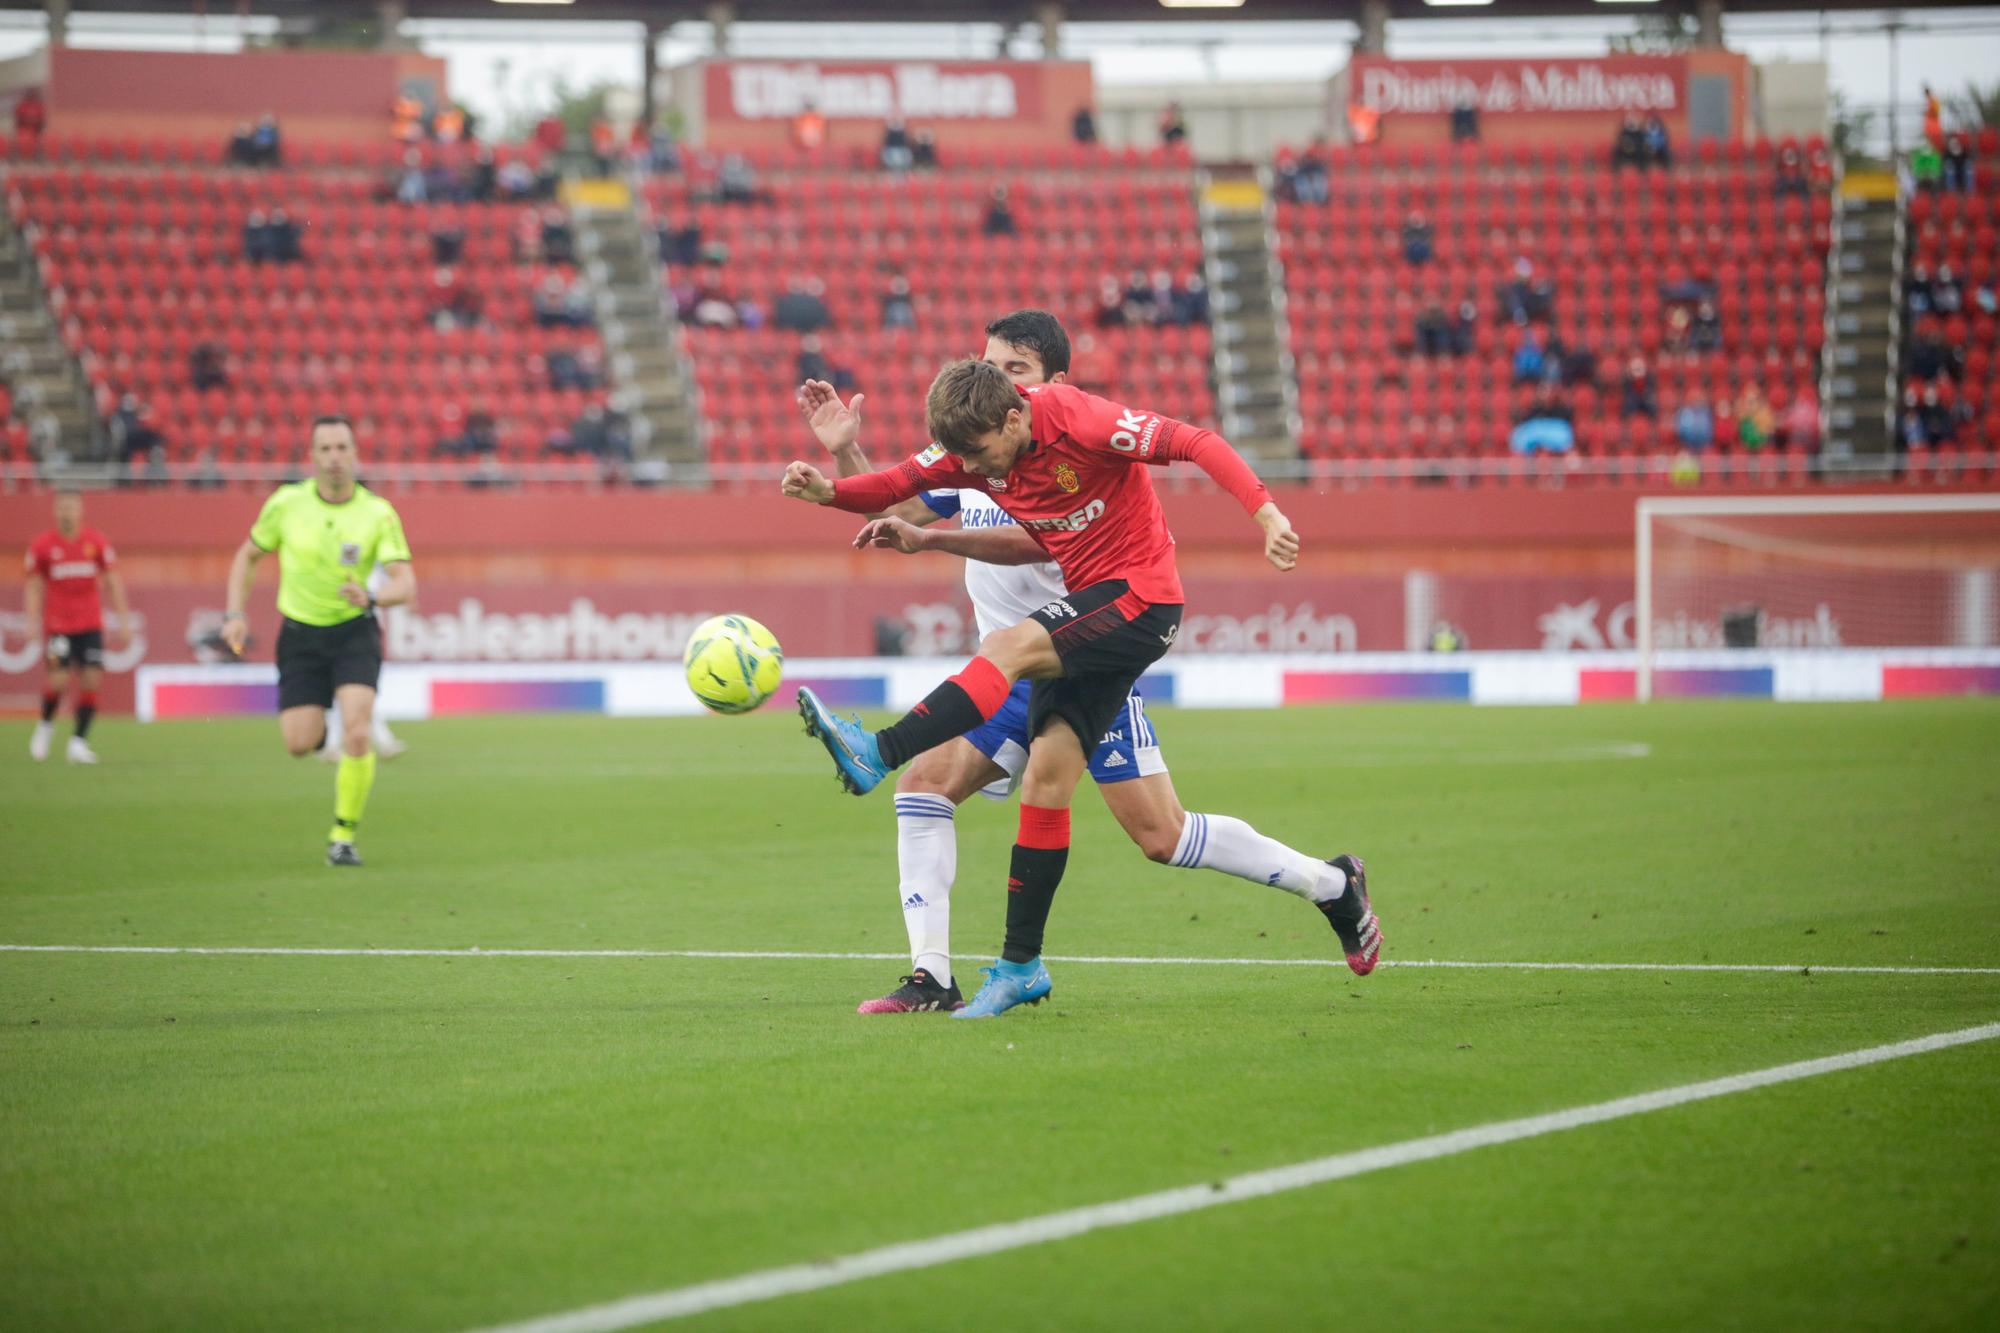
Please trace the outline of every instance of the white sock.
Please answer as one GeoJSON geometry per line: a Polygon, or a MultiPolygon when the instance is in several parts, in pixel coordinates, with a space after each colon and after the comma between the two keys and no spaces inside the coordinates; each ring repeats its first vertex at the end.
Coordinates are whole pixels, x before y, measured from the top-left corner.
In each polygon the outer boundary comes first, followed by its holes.
{"type": "Polygon", "coordinates": [[[1330,901],[1342,895],[1348,882],[1344,871],[1262,835],[1245,821],[1230,816],[1188,813],[1171,865],[1186,868],[1209,868],[1258,883],[1274,886],[1314,902],[1330,901]]]}
{"type": "Polygon", "coordinates": [[[956,868],[955,808],[949,799],[934,794],[914,793],[894,796],[898,833],[899,893],[914,966],[928,971],[937,984],[948,987],[953,982],[949,952],[949,898],[956,868]]]}

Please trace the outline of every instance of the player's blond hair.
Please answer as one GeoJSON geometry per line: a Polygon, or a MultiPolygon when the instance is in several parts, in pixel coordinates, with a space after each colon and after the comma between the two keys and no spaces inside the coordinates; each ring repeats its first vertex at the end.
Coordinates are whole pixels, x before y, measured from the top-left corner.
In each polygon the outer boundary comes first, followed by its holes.
{"type": "Polygon", "coordinates": [[[948,363],[935,378],[926,397],[927,427],[932,439],[955,455],[972,451],[976,438],[1003,427],[1009,411],[1024,411],[1027,404],[1011,380],[998,368],[980,360],[968,359],[948,363]]]}

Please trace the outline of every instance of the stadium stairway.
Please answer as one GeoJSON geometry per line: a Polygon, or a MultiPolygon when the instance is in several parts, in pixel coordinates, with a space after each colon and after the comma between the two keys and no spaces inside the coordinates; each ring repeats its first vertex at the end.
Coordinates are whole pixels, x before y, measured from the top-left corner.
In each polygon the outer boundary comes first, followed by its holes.
{"type": "Polygon", "coordinates": [[[0,369],[11,388],[17,416],[26,421],[43,409],[53,414],[60,427],[60,448],[71,460],[86,461],[99,453],[95,414],[84,371],[63,342],[38,278],[32,254],[13,219],[0,209],[0,369]]]}
{"type": "Polygon", "coordinates": [[[1198,188],[1198,209],[1203,241],[1205,277],[1211,295],[1217,401],[1224,436],[1249,458],[1267,460],[1297,458],[1297,390],[1283,315],[1284,279],[1273,241],[1269,194],[1254,176],[1226,177],[1204,174],[1198,188]]]}
{"type": "Polygon", "coordinates": [[[1895,463],[1896,445],[1890,426],[1896,390],[1898,315],[1896,293],[1900,288],[1903,221],[1892,179],[1886,195],[1864,188],[1843,188],[1829,257],[1828,336],[1822,395],[1827,430],[1821,456],[1847,470],[1865,473],[1875,461],[1887,468],[1895,463]]]}
{"type": "Polygon", "coordinates": [[[697,429],[687,370],[678,351],[677,329],[664,307],[655,238],[629,202],[574,209],[579,251],[596,292],[600,328],[606,341],[612,382],[625,401],[635,427],[635,450],[641,459],[661,460],[668,466],[667,481],[701,483],[707,479],[707,458],[697,429]]]}

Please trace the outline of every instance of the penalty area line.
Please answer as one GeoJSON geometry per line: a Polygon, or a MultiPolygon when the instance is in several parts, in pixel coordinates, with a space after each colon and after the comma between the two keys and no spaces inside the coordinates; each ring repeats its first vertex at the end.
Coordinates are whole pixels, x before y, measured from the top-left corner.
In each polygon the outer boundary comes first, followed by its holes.
{"type": "MultiPolygon", "coordinates": [[[[447,948],[242,946],[58,945],[0,944],[0,953],[317,957],[583,959],[700,959],[776,961],[906,961],[904,953],[771,950],[447,948]]],[[[1558,971],[1571,972],[1640,972],[1945,976],[1960,975],[2000,975],[2000,967],[1975,966],[1763,964],[1399,959],[1382,959],[1380,967],[1399,969],[1558,971]]],[[[1344,968],[1341,959],[1266,959],[1239,957],[1162,957],[1095,955],[1047,955],[1046,961],[1053,964],[1283,968],[1344,968]]]]}
{"type": "Polygon", "coordinates": [[[1498,1122],[1231,1177],[1216,1183],[1183,1187],[880,1247],[820,1262],[792,1265],[638,1296],[487,1329],[483,1333],[602,1333],[834,1287],[889,1274],[918,1270],[1288,1192],[1366,1174],[1623,1119],[1744,1092],[2000,1038],[2000,1023],[1991,1023],[1537,1115],[1498,1122]]]}

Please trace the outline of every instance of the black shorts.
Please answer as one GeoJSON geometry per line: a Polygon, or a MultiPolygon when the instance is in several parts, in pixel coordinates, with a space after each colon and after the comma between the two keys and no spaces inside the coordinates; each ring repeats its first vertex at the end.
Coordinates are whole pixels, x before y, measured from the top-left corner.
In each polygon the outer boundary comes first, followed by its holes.
{"type": "Polygon", "coordinates": [[[1093,751],[1118,717],[1139,677],[1171,647],[1177,636],[1184,608],[1178,604],[1148,604],[1134,594],[1123,580],[1107,580],[1072,593],[1037,610],[1031,617],[1049,631],[1065,673],[1059,678],[1033,680],[1028,712],[1029,737],[1039,735],[1048,719],[1061,718],[1077,734],[1087,755],[1093,751]]]}
{"type": "Polygon", "coordinates": [[[276,660],[279,672],[279,710],[305,706],[331,707],[337,687],[347,685],[377,686],[383,657],[380,623],[373,615],[362,615],[333,626],[314,626],[284,618],[277,641],[276,660]]]}
{"type": "Polygon", "coordinates": [[[100,627],[63,634],[49,633],[46,642],[47,660],[50,666],[60,668],[85,667],[102,667],[104,663],[103,635],[100,627]]]}

